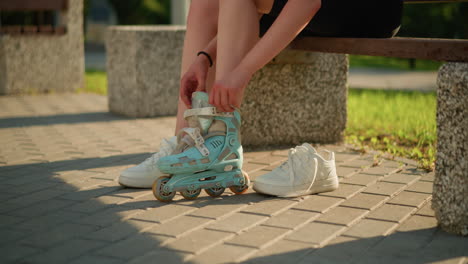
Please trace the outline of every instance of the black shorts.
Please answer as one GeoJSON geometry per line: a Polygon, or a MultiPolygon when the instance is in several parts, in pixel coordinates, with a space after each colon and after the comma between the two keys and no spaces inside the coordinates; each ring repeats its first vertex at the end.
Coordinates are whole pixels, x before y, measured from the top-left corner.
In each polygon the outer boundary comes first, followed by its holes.
{"type": "MultiPolygon", "coordinates": [[[[397,33],[401,23],[403,4],[403,0],[322,0],[321,7],[317,13],[310,22],[300,34],[302,36],[342,37],[357,37],[380,38],[387,38],[392,37],[397,33]]],[[[260,23],[260,34],[263,35],[276,19],[288,0],[275,0],[273,7],[270,13],[262,16],[260,23]]]]}

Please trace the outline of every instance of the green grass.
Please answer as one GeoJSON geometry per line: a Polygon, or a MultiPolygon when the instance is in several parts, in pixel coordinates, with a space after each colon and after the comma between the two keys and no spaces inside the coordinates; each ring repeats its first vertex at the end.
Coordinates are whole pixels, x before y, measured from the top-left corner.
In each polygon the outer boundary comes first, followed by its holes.
{"type": "Polygon", "coordinates": [[[345,133],[347,142],[355,145],[359,149],[364,151],[368,148],[380,150],[396,156],[401,156],[413,159],[418,160],[421,167],[427,170],[432,170],[434,166],[435,156],[436,130],[436,93],[430,93],[380,90],[370,90],[350,89],[348,100],[348,121],[347,128],[345,133]]]}
{"type": "Polygon", "coordinates": [[[349,55],[350,67],[376,68],[388,69],[405,70],[433,71],[436,71],[442,64],[442,62],[435,61],[429,60],[415,60],[415,68],[411,70],[409,59],[396,58],[384,57],[368,56],[360,55],[349,55]]]}
{"type": "Polygon", "coordinates": [[[85,88],[78,90],[78,92],[90,93],[94,93],[102,95],[106,95],[107,93],[107,76],[105,71],[95,70],[86,70],[85,77],[85,88]]]}
{"type": "MultiPolygon", "coordinates": [[[[394,156],[400,156],[417,160],[422,168],[429,170],[434,169],[436,133],[436,93],[430,93],[380,90],[372,90],[350,89],[348,99],[348,121],[345,133],[346,141],[354,145],[359,150],[364,152],[370,149],[380,150],[394,156]]],[[[107,95],[107,80],[106,73],[102,71],[86,71],[86,88],[78,92],[88,92],[107,95]]]]}

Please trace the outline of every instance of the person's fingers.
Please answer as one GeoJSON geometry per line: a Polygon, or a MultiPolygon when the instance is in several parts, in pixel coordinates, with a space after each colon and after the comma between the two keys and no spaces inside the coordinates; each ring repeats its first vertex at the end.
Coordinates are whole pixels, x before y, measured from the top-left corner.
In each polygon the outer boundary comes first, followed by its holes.
{"type": "Polygon", "coordinates": [[[231,112],[235,110],[235,106],[237,108],[240,108],[240,103],[237,94],[236,95],[235,91],[231,91],[230,95],[229,96],[229,105],[232,111],[231,112]]]}
{"type": "Polygon", "coordinates": [[[220,94],[220,108],[221,108],[223,112],[229,112],[230,106],[229,108],[229,104],[228,91],[225,89],[224,88],[220,94]]]}
{"type": "Polygon", "coordinates": [[[206,81],[202,78],[198,81],[198,85],[196,91],[206,91],[205,82],[206,81]]]}
{"type": "Polygon", "coordinates": [[[209,94],[209,103],[210,105],[214,105],[214,96],[217,89],[217,85],[215,84],[214,84],[209,94]]]}
{"type": "Polygon", "coordinates": [[[191,102],[187,95],[187,80],[184,76],[184,78],[182,78],[180,85],[180,93],[179,91],[180,97],[183,102],[187,107],[191,108],[191,102]]]}

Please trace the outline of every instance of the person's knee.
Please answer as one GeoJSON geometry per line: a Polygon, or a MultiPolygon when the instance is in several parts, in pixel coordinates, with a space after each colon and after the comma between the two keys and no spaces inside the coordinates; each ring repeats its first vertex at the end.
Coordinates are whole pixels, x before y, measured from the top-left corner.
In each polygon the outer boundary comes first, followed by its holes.
{"type": "Polygon", "coordinates": [[[212,24],[216,25],[217,24],[219,9],[219,0],[192,0],[190,6],[188,17],[188,21],[194,20],[199,21],[206,21],[207,24],[212,24]]]}
{"type": "Polygon", "coordinates": [[[270,13],[271,10],[273,6],[274,0],[253,0],[254,3],[257,9],[257,12],[262,14],[266,14],[270,13]]]}

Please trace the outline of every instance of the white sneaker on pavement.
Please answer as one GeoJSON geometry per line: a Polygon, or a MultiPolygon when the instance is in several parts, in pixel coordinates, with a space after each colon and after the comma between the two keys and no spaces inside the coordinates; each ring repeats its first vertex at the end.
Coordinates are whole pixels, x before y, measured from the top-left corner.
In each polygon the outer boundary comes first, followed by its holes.
{"type": "Polygon", "coordinates": [[[339,184],[338,178],[336,172],[335,160],[333,152],[327,151],[329,155],[329,159],[325,159],[309,144],[305,143],[289,151],[288,160],[273,171],[260,176],[254,181],[253,189],[260,193],[282,197],[293,197],[324,192],[332,191],[337,189],[339,184]]]}
{"type": "Polygon", "coordinates": [[[151,188],[154,181],[160,176],[164,175],[158,168],[156,164],[160,158],[171,154],[176,147],[177,143],[177,138],[178,137],[174,136],[168,139],[163,139],[160,145],[159,152],[157,152],[138,165],[133,167],[128,168],[121,172],[119,179],[119,183],[123,186],[137,188],[151,188]]]}

